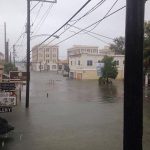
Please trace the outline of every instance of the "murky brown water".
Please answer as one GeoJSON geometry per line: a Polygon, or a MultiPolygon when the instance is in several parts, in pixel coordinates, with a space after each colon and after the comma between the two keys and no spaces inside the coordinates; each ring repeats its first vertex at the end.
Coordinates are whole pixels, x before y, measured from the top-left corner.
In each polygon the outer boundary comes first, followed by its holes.
{"type": "MultiPolygon", "coordinates": [[[[79,150],[122,150],[123,115],[123,83],[120,81],[115,82],[112,86],[98,86],[97,81],[83,81],[67,80],[61,76],[53,73],[32,73],[31,78],[30,108],[27,111],[25,108],[25,87],[22,97],[22,101],[20,105],[16,107],[12,113],[2,114],[3,117],[7,118],[10,123],[15,126],[15,130],[11,136],[6,140],[3,148],[1,147],[0,149],[7,150],[79,150]],[[52,84],[51,80],[54,80],[54,84],[52,84]],[[46,97],[48,92],[48,98],[46,97]]],[[[148,88],[146,91],[146,96],[144,104],[144,150],[150,150],[150,101],[148,98],[150,91],[148,88]]]]}

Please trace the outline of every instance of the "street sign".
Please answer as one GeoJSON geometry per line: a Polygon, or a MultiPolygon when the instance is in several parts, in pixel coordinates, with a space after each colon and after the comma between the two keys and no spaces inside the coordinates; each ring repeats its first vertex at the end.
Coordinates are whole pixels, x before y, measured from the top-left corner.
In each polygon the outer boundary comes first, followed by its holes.
{"type": "Polygon", "coordinates": [[[10,106],[11,107],[6,106],[2,106],[2,108],[0,105],[0,113],[12,112],[12,107],[10,106]]]}
{"type": "Polygon", "coordinates": [[[0,90],[2,90],[3,92],[3,90],[7,91],[11,91],[16,89],[15,83],[5,82],[1,82],[0,85],[0,90]]]}
{"type": "Polygon", "coordinates": [[[17,103],[16,98],[15,96],[10,96],[6,97],[0,97],[0,107],[3,106],[16,106],[17,103]]]}
{"type": "Polygon", "coordinates": [[[10,78],[10,80],[19,81],[26,81],[27,77],[27,73],[26,72],[16,71],[11,71],[9,72],[10,78]]]}
{"type": "Polygon", "coordinates": [[[97,63],[96,67],[97,73],[97,74],[100,78],[102,75],[102,68],[104,68],[104,63],[97,63]]]}

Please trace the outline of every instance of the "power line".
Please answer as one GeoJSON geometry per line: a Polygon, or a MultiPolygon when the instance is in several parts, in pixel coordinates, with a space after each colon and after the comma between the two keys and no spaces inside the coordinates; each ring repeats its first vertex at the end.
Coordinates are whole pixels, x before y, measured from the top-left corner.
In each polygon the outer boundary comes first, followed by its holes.
{"type": "Polygon", "coordinates": [[[42,1],[37,2],[33,7],[32,7],[30,11],[31,11],[42,1]]]}
{"type": "MultiPolygon", "coordinates": [[[[88,35],[104,43],[108,45],[109,45],[109,43],[93,35],[89,33],[85,33],[88,35]]],[[[69,31],[72,32],[74,31],[69,31]]],[[[74,33],[76,33],[75,31],[74,33]]]]}
{"type": "MultiPolygon", "coordinates": [[[[93,7],[89,10],[82,16],[76,20],[75,21],[74,23],[67,28],[61,33],[57,36],[60,36],[66,32],[69,28],[72,28],[70,27],[74,25],[83,18],[90,14],[91,13],[103,4],[106,0],[102,0],[99,2],[93,7]]],[[[48,43],[49,44],[55,40],[56,38],[52,40],[48,43]]]]}
{"type": "MultiPolygon", "coordinates": [[[[103,18],[105,18],[113,8],[116,4],[118,2],[118,0],[116,0],[104,16],[103,18]]],[[[89,31],[91,31],[96,28],[99,25],[100,22],[102,22],[100,21],[95,24],[95,27],[89,31]]],[[[73,23],[73,25],[70,25],[70,27],[68,29],[72,26],[77,23],[79,20],[76,21],[75,23],[73,23]]],[[[82,19],[83,17],[87,15],[84,15],[78,19],[82,19]]],[[[101,5],[104,2],[104,0],[101,1],[101,5]]],[[[66,32],[67,29],[63,32],[59,36],[65,32],[66,32]]],[[[53,40],[48,43],[49,45],[51,42],[55,40],[53,40]]],[[[92,36],[92,35],[91,35],[85,32],[85,33],[89,35],[92,36]]],[[[100,3],[98,3],[98,6],[100,3]]],[[[92,8],[91,10],[94,9],[92,8]]],[[[95,8],[96,6],[94,6],[95,8]]],[[[86,14],[88,14],[88,12],[86,14]]],[[[95,38],[95,36],[93,36],[95,38]]],[[[89,11],[90,12],[90,11],[89,11]]]]}
{"type": "MultiPolygon", "coordinates": [[[[14,44],[12,45],[16,45],[22,37],[23,35],[24,37],[25,32],[23,32],[24,28],[26,25],[26,20],[22,29],[21,34],[14,44]]],[[[37,8],[37,5],[42,1],[37,2],[33,7],[32,7],[30,11],[32,11],[36,6],[37,8]]],[[[14,47],[12,46],[10,49],[12,49],[14,47]]]]}
{"type": "Polygon", "coordinates": [[[74,34],[63,40],[59,42],[54,45],[55,46],[67,40],[80,33],[85,30],[98,23],[99,22],[100,22],[109,17],[121,10],[125,8],[127,6],[124,6],[120,8],[108,15],[99,20],[85,28],[74,34]]]}
{"type": "MultiPolygon", "coordinates": [[[[22,33],[21,34],[14,44],[13,45],[16,45],[24,35],[26,33],[24,32],[22,33]]],[[[12,46],[10,48],[10,52],[13,47],[14,46],[12,46]]]]}
{"type": "Polygon", "coordinates": [[[34,33],[37,33],[40,28],[48,16],[54,4],[51,4],[43,15],[41,19],[37,25],[36,26],[34,30],[34,33]]]}
{"type": "MultiPolygon", "coordinates": [[[[122,6],[124,7],[121,7],[118,9],[109,14],[101,19],[88,26],[83,29],[82,29],[78,32],[77,32],[74,34],[59,42],[52,46],[57,46],[59,44],[64,42],[69,39],[82,32],[83,31],[87,30],[87,29],[96,24],[99,22],[100,22],[109,17],[124,9],[126,6],[122,6]]],[[[30,52],[31,54],[32,49],[30,52]]],[[[91,31],[90,30],[90,32],[91,32],[91,31]]],[[[39,44],[39,46],[40,46],[40,45],[39,44]]],[[[26,57],[25,58],[26,60],[26,57]]]]}
{"type": "Polygon", "coordinates": [[[41,5],[39,9],[35,18],[32,24],[32,26],[33,26],[39,15],[42,7],[43,7],[43,3],[41,3],[41,5]]]}
{"type": "Polygon", "coordinates": [[[99,36],[100,36],[107,39],[111,40],[115,40],[113,38],[103,35],[97,33],[87,30],[85,30],[76,26],[75,26],[68,24],[70,26],[75,27],[73,28],[77,29],[81,31],[82,30],[87,31],[85,32],[93,34],[99,36]]]}
{"type": "MultiPolygon", "coordinates": [[[[110,9],[109,9],[103,18],[105,18],[105,16],[107,16],[109,13],[111,11],[118,1],[119,0],[116,0],[113,4],[110,9]]],[[[101,21],[97,23],[94,28],[93,27],[90,31],[94,30],[99,24],[101,21]]]]}
{"type": "MultiPolygon", "coordinates": [[[[23,35],[23,38],[21,42],[21,46],[25,38],[24,34],[26,33],[24,31],[19,37],[17,41],[16,41],[14,45],[17,44],[22,37],[23,35]]],[[[36,18],[37,18],[39,13],[40,13],[40,10],[43,4],[44,3],[42,3],[40,8],[37,14],[36,18]]],[[[41,2],[39,2],[36,4],[35,5],[30,11],[31,11],[41,2]]],[[[42,20],[43,18],[45,15],[45,13],[42,17],[42,20]]],[[[33,25],[34,24],[36,20],[35,18],[33,25]]],[[[26,22],[25,24],[23,27],[24,29],[24,26],[26,26],[26,22]]],[[[52,3],[52,5],[53,5],[53,4],[52,3]]],[[[49,10],[49,9],[48,8],[48,10],[49,10]]],[[[46,10],[46,12],[47,12],[47,11],[46,10]]],[[[46,18],[45,17],[45,19],[46,19],[46,18]]],[[[41,21],[40,20],[40,22],[41,22],[41,21]]],[[[13,46],[12,45],[12,47],[13,47],[13,46]]],[[[12,49],[12,48],[11,47],[11,49],[12,49]]]]}
{"type": "MultiPolygon", "coordinates": [[[[67,30],[72,26],[75,24],[81,19],[91,12],[91,11],[95,10],[95,7],[96,9],[98,5],[103,3],[105,0],[100,1],[96,6],[95,6],[84,15],[78,19],[77,19],[75,23],[73,23],[73,25],[70,25],[70,27],[66,29],[65,28],[65,31],[61,33],[59,36],[63,34],[65,32],[66,32],[66,30],[67,30]]],[[[107,16],[109,13],[111,11],[118,1],[119,0],[116,0],[111,7],[107,12],[104,17],[103,17],[104,19],[106,15],[107,16]]],[[[91,31],[96,28],[99,24],[101,22],[98,22],[93,29],[89,30],[91,31]]],[[[48,43],[49,44],[55,40],[56,39],[52,40],[48,43]]],[[[92,35],[85,32],[87,34],[91,36],[92,36],[92,35]]],[[[99,39],[97,37],[93,36],[94,38],[99,39]]],[[[107,43],[102,40],[101,41],[105,43],[107,43]]]]}
{"type": "Polygon", "coordinates": [[[88,0],[75,14],[65,23],[56,31],[42,42],[39,44],[41,45],[54,35],[59,31],[66,25],[79,13],[91,0],[88,0]]]}
{"type": "Polygon", "coordinates": [[[72,22],[75,21],[80,20],[91,13],[104,3],[106,0],[102,0],[99,2],[93,7],[82,16],[76,20],[72,20],[72,22]]]}

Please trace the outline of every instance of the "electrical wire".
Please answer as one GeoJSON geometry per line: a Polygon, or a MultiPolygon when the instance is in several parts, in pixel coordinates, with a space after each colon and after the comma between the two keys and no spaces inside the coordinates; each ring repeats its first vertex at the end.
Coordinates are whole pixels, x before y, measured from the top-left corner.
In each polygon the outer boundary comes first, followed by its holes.
{"type": "MultiPolygon", "coordinates": [[[[109,45],[109,43],[93,35],[89,33],[85,33],[88,35],[91,37],[92,37],[108,45],[109,45]]],[[[77,32],[71,31],[69,31],[75,33],[77,32]]]]}
{"type": "MultiPolygon", "coordinates": [[[[61,43],[62,43],[71,38],[85,30],[98,23],[99,22],[101,22],[105,19],[111,16],[124,9],[125,8],[127,7],[125,6],[123,6],[118,9],[109,14],[101,19],[86,27],[78,32],[77,32],[74,34],[70,36],[59,42],[52,46],[52,47],[56,46],[61,43]]],[[[30,52],[31,54],[32,49],[30,52]]],[[[39,46],[40,46],[40,45],[39,44],[39,46]]],[[[25,57],[25,59],[26,59],[26,58],[25,57]]]]}
{"type": "MultiPolygon", "coordinates": [[[[15,45],[19,42],[22,37],[23,37],[22,41],[20,42],[23,43],[23,41],[25,37],[25,32],[23,32],[24,28],[26,25],[26,20],[22,29],[21,34],[14,44],[13,45],[15,45]]],[[[38,5],[41,1],[37,2],[30,10],[31,11],[38,6],[38,5]]],[[[11,50],[13,47],[13,46],[10,48],[10,52],[11,50]]],[[[36,17],[34,21],[35,23],[36,19],[36,17]]],[[[32,3],[31,4],[32,6],[32,3]]],[[[37,15],[37,17],[38,17],[38,16],[37,15]]],[[[21,45],[22,45],[23,44],[21,44],[21,45]]]]}
{"type": "MultiPolygon", "coordinates": [[[[113,8],[115,6],[118,1],[119,0],[116,0],[107,12],[104,16],[103,18],[105,18],[113,8]]],[[[97,27],[101,21],[100,21],[96,23],[94,27],[95,28],[93,28],[90,30],[88,31],[91,31],[97,27]]],[[[71,25],[70,26],[68,29],[72,26],[77,23],[78,19],[77,21],[71,25]]],[[[61,35],[65,32],[66,32],[67,29],[59,35],[60,36],[61,35]]],[[[48,43],[49,44],[55,40],[53,40],[48,43]]],[[[101,5],[103,2],[105,1],[101,1],[101,5]]],[[[86,15],[84,15],[80,18],[79,19],[80,19],[84,16],[86,15]]],[[[85,34],[89,34],[87,33],[85,32],[85,34]]],[[[86,14],[88,14],[87,12],[86,14]]],[[[91,36],[92,36],[92,35],[91,34],[91,36]]]]}
{"type": "MultiPolygon", "coordinates": [[[[18,42],[22,37],[22,36],[26,33],[22,31],[21,34],[17,40],[13,45],[16,45],[18,42]]],[[[37,2],[33,7],[32,7],[30,11],[31,11],[42,1],[37,2]]],[[[22,29],[23,31],[25,26],[26,26],[26,22],[25,20],[25,24],[22,29]]]]}
{"type": "Polygon", "coordinates": [[[48,16],[54,4],[51,4],[43,15],[41,19],[34,29],[34,33],[33,31],[34,34],[38,32],[38,31],[41,27],[44,22],[48,16]]]}
{"type": "MultiPolygon", "coordinates": [[[[76,20],[74,20],[75,22],[67,28],[67,27],[63,29],[65,30],[58,35],[59,37],[63,34],[70,28],[72,28],[70,27],[76,24],[76,23],[91,13],[103,4],[106,0],[102,0],[99,2],[93,7],[89,10],[82,16],[76,20]]],[[[48,43],[48,44],[52,43],[56,38],[55,38],[48,43]]]]}
{"type": "Polygon", "coordinates": [[[44,43],[54,35],[59,31],[73,19],[85,6],[90,2],[92,1],[90,0],[88,0],[75,14],[65,23],[56,31],[42,42],[38,45],[42,45],[44,43]]]}
{"type": "Polygon", "coordinates": [[[31,11],[42,1],[40,1],[36,3],[30,10],[31,11]]]}
{"type": "Polygon", "coordinates": [[[37,19],[40,13],[42,6],[43,8],[43,3],[41,3],[41,5],[39,9],[35,18],[32,24],[32,26],[33,26],[37,19]]]}
{"type": "Polygon", "coordinates": [[[72,20],[72,22],[79,20],[80,20],[94,11],[103,4],[106,0],[102,0],[99,2],[93,7],[82,16],[76,20],[72,20]]]}
{"type": "MultiPolygon", "coordinates": [[[[117,3],[119,1],[117,0],[116,0],[111,7],[107,12],[103,18],[105,18],[107,16],[117,3]]],[[[98,22],[91,30],[88,31],[91,31],[95,29],[100,23],[102,21],[98,22]]]]}
{"type": "Polygon", "coordinates": [[[125,8],[127,6],[124,6],[111,13],[101,19],[90,25],[83,29],[78,32],[77,32],[74,34],[70,36],[59,42],[54,45],[55,46],[63,42],[64,42],[69,39],[80,33],[85,30],[98,23],[99,22],[100,22],[109,17],[113,15],[119,11],[125,8]]]}
{"type": "Polygon", "coordinates": [[[68,24],[70,26],[74,27],[75,29],[87,31],[85,32],[90,33],[101,37],[111,40],[115,40],[113,38],[103,35],[97,33],[87,30],[85,30],[76,26],[75,26],[68,24]]]}

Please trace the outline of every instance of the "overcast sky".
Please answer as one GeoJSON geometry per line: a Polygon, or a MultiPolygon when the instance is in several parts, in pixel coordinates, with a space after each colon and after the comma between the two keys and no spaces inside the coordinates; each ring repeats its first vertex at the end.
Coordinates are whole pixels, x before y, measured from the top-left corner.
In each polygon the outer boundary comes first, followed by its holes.
{"type": "MultiPolygon", "coordinates": [[[[51,34],[55,31],[69,19],[87,0],[57,0],[57,3],[52,5],[51,3],[39,3],[36,8],[31,11],[31,21],[32,29],[31,27],[32,34],[31,36],[42,34],[51,34]]],[[[23,45],[21,46],[16,46],[16,50],[18,59],[24,58],[26,54],[26,34],[23,34],[20,39],[17,43],[16,42],[20,35],[25,32],[27,1],[25,0],[0,0],[0,51],[4,53],[4,21],[7,25],[7,39],[9,39],[10,45],[10,49],[15,42],[18,45],[23,45]]],[[[125,28],[125,8],[117,13],[101,22],[92,32],[93,32],[113,38],[120,36],[124,36],[125,28]]],[[[113,41],[99,36],[95,36],[100,39],[97,39],[92,37],[82,32],[81,33],[66,41],[59,44],[60,53],[60,57],[63,58],[66,56],[67,47],[68,49],[74,45],[89,45],[98,46],[102,48],[109,43],[113,41]],[[104,42],[100,41],[103,40],[104,42]]],[[[74,25],[78,27],[84,28],[104,17],[104,16],[116,0],[107,0],[93,12],[74,25]]],[[[59,37],[59,39],[55,39],[51,44],[55,44],[59,42],[78,31],[77,29],[71,28],[59,37]]],[[[92,0],[73,20],[75,20],[79,18],[101,0],[92,0]]],[[[47,37],[39,37],[31,39],[31,47],[43,41],[47,37]]],[[[146,4],[145,16],[145,20],[150,20],[150,0],[146,4]]],[[[121,7],[125,5],[125,0],[119,0],[115,6],[110,13],[121,7]]],[[[31,2],[31,9],[36,3],[38,2],[31,2]]],[[[64,31],[64,27],[61,31],[56,34],[57,35],[64,31]]],[[[47,41],[50,42],[53,38],[47,41]]],[[[73,21],[69,24],[74,23],[73,21]]],[[[87,29],[91,30],[92,28],[87,29]]]]}

